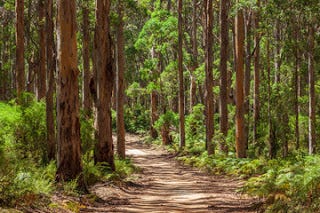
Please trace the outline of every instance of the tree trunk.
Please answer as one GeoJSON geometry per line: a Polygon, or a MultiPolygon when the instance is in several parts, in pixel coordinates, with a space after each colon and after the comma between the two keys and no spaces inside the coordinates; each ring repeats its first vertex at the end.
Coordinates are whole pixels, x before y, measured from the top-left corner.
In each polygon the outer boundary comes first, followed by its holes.
{"type": "Polygon", "coordinates": [[[110,0],[103,0],[101,1],[96,1],[96,19],[95,34],[94,45],[96,69],[97,99],[97,129],[98,141],[95,148],[95,163],[102,162],[108,163],[111,169],[115,171],[114,158],[114,152],[112,136],[112,128],[111,111],[113,83],[112,56],[111,43],[111,39],[109,33],[110,26],[109,22],[110,0]]]}
{"type": "Polygon", "coordinates": [[[212,138],[213,140],[214,130],[214,109],[213,86],[213,56],[212,47],[213,35],[212,31],[213,27],[213,9],[212,0],[205,0],[206,6],[206,36],[205,41],[206,39],[205,52],[205,63],[206,81],[205,79],[206,98],[205,102],[206,102],[205,106],[206,116],[206,140],[208,155],[210,155],[214,154],[214,148],[212,138]]]}
{"type": "Polygon", "coordinates": [[[150,130],[150,134],[153,139],[156,139],[158,136],[158,134],[155,128],[154,129],[154,125],[158,118],[157,105],[158,107],[158,95],[156,91],[152,91],[151,94],[151,121],[150,130]]]}
{"type": "Polygon", "coordinates": [[[48,154],[48,160],[54,160],[56,155],[56,140],[54,120],[54,102],[53,97],[55,89],[55,73],[56,67],[55,52],[54,33],[53,10],[53,0],[46,0],[47,8],[46,19],[47,45],[47,71],[48,85],[46,97],[46,118],[47,132],[48,154]]]}
{"type": "Polygon", "coordinates": [[[299,43],[299,36],[298,34],[299,28],[300,27],[296,26],[295,33],[295,68],[294,79],[295,97],[295,130],[296,146],[296,150],[298,150],[300,146],[300,138],[299,119],[300,108],[299,105],[299,86],[300,84],[299,79],[300,63],[300,59],[299,54],[300,56],[299,43]]]}
{"type": "Polygon", "coordinates": [[[270,58],[271,60],[270,53],[270,45],[268,39],[266,42],[266,48],[267,54],[266,52],[267,67],[268,85],[268,117],[269,135],[269,157],[272,159],[276,157],[276,150],[277,152],[276,145],[276,141],[275,130],[272,118],[271,109],[271,69],[270,58]]]}
{"type": "Polygon", "coordinates": [[[191,114],[192,110],[196,103],[196,92],[197,88],[196,79],[194,75],[194,73],[198,66],[198,59],[197,32],[197,0],[193,0],[193,4],[192,21],[192,65],[190,73],[190,112],[191,114]]]}
{"type": "Polygon", "coordinates": [[[228,102],[229,104],[233,105],[237,104],[235,102],[235,93],[234,89],[232,75],[233,77],[233,72],[236,72],[236,66],[237,62],[236,57],[236,50],[235,45],[236,47],[235,26],[235,19],[232,19],[232,28],[231,26],[232,32],[232,51],[233,67],[233,71],[230,70],[229,74],[228,72],[228,93],[229,97],[228,102]]]}
{"type": "Polygon", "coordinates": [[[275,83],[279,83],[280,81],[280,68],[281,64],[280,57],[280,42],[281,36],[280,21],[281,20],[277,19],[275,21],[275,29],[274,33],[275,41],[274,58],[275,76],[275,83]]]}
{"type": "Polygon", "coordinates": [[[46,95],[46,34],[45,21],[46,11],[45,7],[44,0],[38,0],[39,20],[39,47],[40,45],[39,54],[39,68],[37,78],[37,99],[39,100],[45,97],[46,95]]]}
{"type": "Polygon", "coordinates": [[[246,148],[248,148],[249,130],[250,123],[249,120],[250,97],[250,91],[251,71],[251,57],[252,59],[251,52],[251,11],[248,9],[245,13],[245,37],[246,41],[245,60],[245,65],[244,86],[244,115],[246,115],[247,119],[245,119],[244,134],[244,140],[246,144],[246,148]]]}
{"type": "Polygon", "coordinates": [[[315,137],[316,139],[315,130],[315,119],[316,121],[315,112],[315,81],[314,60],[314,28],[313,26],[309,26],[308,33],[308,50],[309,48],[308,55],[308,66],[309,86],[309,126],[308,130],[309,140],[309,154],[314,154],[315,152],[315,144],[316,142],[315,137]]]}
{"type": "MultiPolygon", "coordinates": [[[[35,93],[35,78],[36,74],[35,71],[34,54],[34,50],[32,50],[29,57],[27,59],[28,68],[27,75],[27,79],[26,88],[27,92],[36,94],[35,93]]],[[[31,18],[33,14],[32,13],[32,1],[28,1],[27,10],[27,17],[25,25],[26,25],[25,28],[26,29],[25,33],[26,39],[27,37],[26,46],[28,47],[32,44],[31,37],[31,26],[32,18],[31,18]]]]}
{"type": "MultiPolygon", "coordinates": [[[[9,53],[8,49],[9,43],[10,43],[8,38],[9,34],[8,26],[2,26],[4,27],[3,36],[3,52],[1,60],[4,66],[7,62],[8,64],[9,53]]],[[[3,71],[4,76],[2,77],[3,83],[3,98],[4,100],[8,100],[8,85],[10,84],[9,80],[10,76],[9,71],[10,70],[3,68],[4,73],[3,71]]]]}
{"type": "Polygon", "coordinates": [[[77,67],[77,54],[76,31],[76,4],[75,0],[57,0],[57,42],[57,57],[58,61],[57,65],[58,71],[57,109],[57,114],[58,136],[57,134],[58,146],[57,171],[56,177],[57,181],[68,181],[76,178],[82,173],[80,147],[80,132],[79,109],[79,98],[78,77],[79,71],[77,67]]]}
{"type": "Polygon", "coordinates": [[[16,82],[17,96],[20,97],[21,93],[25,91],[25,79],[24,58],[24,0],[16,0],[15,13],[16,11],[16,82]]]}
{"type": "Polygon", "coordinates": [[[86,115],[90,115],[92,110],[92,99],[90,93],[90,81],[91,77],[90,68],[90,34],[89,29],[90,25],[89,14],[89,3],[84,1],[82,9],[83,13],[83,47],[82,51],[83,55],[83,73],[82,98],[82,105],[86,115]]]}
{"type": "Polygon", "coordinates": [[[118,3],[118,8],[119,22],[117,28],[117,69],[118,67],[117,74],[117,105],[116,103],[117,111],[117,151],[118,155],[120,158],[125,159],[125,135],[124,112],[124,83],[125,61],[125,54],[124,49],[125,43],[123,31],[123,7],[121,1],[119,0],[118,3]]]}
{"type": "Polygon", "coordinates": [[[167,9],[169,13],[171,10],[172,5],[171,0],[168,0],[167,3],[167,9]]]}
{"type": "MultiPolygon", "coordinates": [[[[157,122],[158,116],[158,95],[157,91],[153,90],[152,89],[150,96],[150,108],[151,113],[150,118],[150,134],[153,139],[156,139],[158,136],[158,134],[155,128],[154,127],[156,120],[157,122]]],[[[155,50],[153,46],[151,50],[151,54],[152,60],[155,56],[155,50]]]]}
{"type": "MultiPolygon", "coordinates": [[[[222,134],[226,137],[228,132],[228,71],[227,67],[228,57],[228,47],[229,43],[228,24],[228,10],[229,0],[224,0],[226,1],[220,1],[220,57],[220,111],[220,130],[222,134]]],[[[225,143],[226,142],[224,142],[220,144],[220,150],[221,150],[226,153],[228,152],[228,148],[225,143]]]]}
{"type": "Polygon", "coordinates": [[[246,158],[246,144],[244,136],[244,89],[243,85],[244,77],[244,25],[243,14],[242,9],[239,9],[236,18],[235,24],[236,30],[235,28],[236,46],[235,44],[236,52],[236,154],[238,158],[246,158]]]}
{"type": "MultiPolygon", "coordinates": [[[[254,56],[254,97],[253,108],[254,112],[253,131],[253,139],[256,144],[258,137],[258,130],[257,130],[259,122],[260,112],[260,91],[259,93],[260,85],[260,39],[258,31],[259,29],[259,12],[256,11],[254,15],[254,29],[255,27],[254,44],[255,49],[254,56]]],[[[260,0],[257,1],[258,8],[260,8],[260,0]]]]}
{"type": "Polygon", "coordinates": [[[178,68],[179,88],[179,140],[179,147],[182,148],[185,146],[185,121],[184,110],[185,112],[184,106],[185,108],[184,99],[184,86],[183,65],[183,53],[182,49],[183,41],[182,22],[183,22],[182,17],[182,10],[183,6],[182,4],[182,0],[179,0],[178,3],[178,68]]]}

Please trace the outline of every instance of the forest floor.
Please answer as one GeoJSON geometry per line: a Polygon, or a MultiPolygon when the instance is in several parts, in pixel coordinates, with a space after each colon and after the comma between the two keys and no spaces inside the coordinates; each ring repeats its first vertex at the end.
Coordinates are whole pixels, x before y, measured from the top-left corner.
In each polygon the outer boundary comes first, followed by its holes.
{"type": "Polygon", "coordinates": [[[259,201],[253,198],[237,193],[237,189],[243,185],[243,181],[238,179],[224,176],[212,176],[193,168],[183,165],[175,160],[173,155],[169,153],[162,148],[144,144],[141,137],[133,135],[127,135],[126,140],[127,155],[132,159],[134,164],[142,170],[134,175],[125,183],[118,185],[107,183],[94,185],[90,191],[98,196],[100,201],[94,205],[89,205],[79,211],[82,212],[135,212],[139,213],[170,212],[235,212],[239,213],[244,212],[257,212],[257,206],[259,206],[259,201]]]}

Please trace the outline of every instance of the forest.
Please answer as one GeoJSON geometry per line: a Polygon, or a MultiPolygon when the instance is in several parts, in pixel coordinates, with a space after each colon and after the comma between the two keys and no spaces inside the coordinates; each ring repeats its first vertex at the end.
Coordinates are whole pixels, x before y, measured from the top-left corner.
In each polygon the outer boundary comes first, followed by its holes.
{"type": "Polygon", "coordinates": [[[320,106],[320,46],[320,0],[95,0],[0,0],[0,211],[17,212],[320,212],[320,106]]]}

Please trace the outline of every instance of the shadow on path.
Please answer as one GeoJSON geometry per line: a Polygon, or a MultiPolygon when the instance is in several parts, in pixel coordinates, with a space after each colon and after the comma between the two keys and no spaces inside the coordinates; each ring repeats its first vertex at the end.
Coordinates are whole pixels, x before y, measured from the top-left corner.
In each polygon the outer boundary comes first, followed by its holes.
{"type": "Polygon", "coordinates": [[[179,164],[168,154],[164,150],[144,145],[139,137],[134,135],[127,135],[127,155],[130,156],[135,164],[142,169],[141,173],[137,174],[134,181],[120,187],[106,184],[98,184],[91,189],[96,195],[102,199],[101,203],[94,207],[88,207],[80,212],[135,212],[139,213],[143,212],[147,213],[170,212],[231,212],[237,213],[246,212],[257,212],[255,208],[258,200],[237,194],[236,189],[240,187],[243,182],[229,177],[215,176],[209,176],[197,170],[179,164]]]}

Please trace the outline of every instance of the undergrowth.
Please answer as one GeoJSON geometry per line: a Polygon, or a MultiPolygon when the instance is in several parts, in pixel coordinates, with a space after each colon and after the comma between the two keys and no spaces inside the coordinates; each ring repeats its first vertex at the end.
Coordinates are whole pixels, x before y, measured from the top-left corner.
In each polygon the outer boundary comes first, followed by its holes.
{"type": "MultiPolygon", "coordinates": [[[[177,129],[173,129],[170,133],[174,138],[173,143],[165,147],[169,152],[178,154],[177,159],[184,163],[201,169],[209,174],[220,175],[228,175],[246,180],[246,182],[243,187],[239,189],[239,192],[262,198],[265,204],[263,208],[266,212],[320,212],[320,155],[309,155],[302,149],[298,151],[292,151],[288,157],[284,158],[279,157],[274,159],[269,159],[262,154],[261,144],[256,147],[249,147],[248,154],[250,157],[242,159],[236,158],[234,147],[234,133],[228,133],[227,138],[218,132],[213,139],[216,150],[221,141],[226,143],[229,148],[228,154],[217,151],[214,155],[208,156],[205,146],[205,134],[203,112],[204,106],[200,104],[193,108],[193,112],[186,117],[186,145],[183,149],[179,148],[179,138],[174,136],[179,135],[177,129]]],[[[152,142],[156,144],[161,144],[160,137],[152,142]]],[[[233,128],[230,132],[236,132],[233,128]]]]}
{"type": "Polygon", "coordinates": [[[95,165],[93,161],[83,161],[83,174],[85,181],[87,185],[92,185],[100,181],[119,181],[124,179],[128,177],[136,171],[138,170],[138,168],[134,166],[130,158],[124,159],[120,159],[116,158],[115,160],[115,164],[116,170],[112,172],[110,168],[107,164],[103,163],[100,163],[95,165]]]}
{"type": "MultiPolygon", "coordinates": [[[[58,188],[55,182],[56,164],[54,161],[49,162],[47,158],[46,131],[46,107],[43,101],[37,101],[32,94],[24,94],[22,98],[21,105],[16,105],[14,100],[9,103],[4,103],[0,102],[0,207],[20,207],[36,205],[38,201],[49,198],[52,194],[58,188]]],[[[132,163],[130,159],[121,160],[115,158],[116,171],[113,172],[107,164],[99,164],[95,165],[93,161],[93,153],[95,140],[94,137],[93,119],[87,117],[82,112],[81,117],[82,161],[83,169],[82,176],[86,185],[89,186],[100,181],[121,181],[137,170],[132,163]]],[[[81,193],[78,189],[78,180],[62,183],[63,193],[70,196],[77,196],[81,193]]]]}
{"type": "Polygon", "coordinates": [[[302,152],[297,153],[285,159],[267,159],[263,158],[253,159],[238,159],[233,156],[226,156],[221,154],[217,154],[209,157],[206,152],[199,155],[190,154],[187,150],[176,158],[184,163],[201,169],[212,174],[222,175],[220,174],[235,176],[247,180],[245,184],[239,191],[245,193],[265,199],[265,208],[266,212],[320,212],[320,155],[310,156],[302,152]]]}
{"type": "Polygon", "coordinates": [[[22,106],[15,105],[14,101],[11,103],[0,103],[0,206],[20,206],[33,204],[39,198],[43,196],[47,196],[55,190],[54,182],[56,167],[54,162],[49,162],[43,158],[45,153],[44,149],[40,149],[41,144],[45,143],[45,125],[44,120],[45,113],[45,108],[42,102],[34,102],[31,96],[26,93],[22,106]]]}

